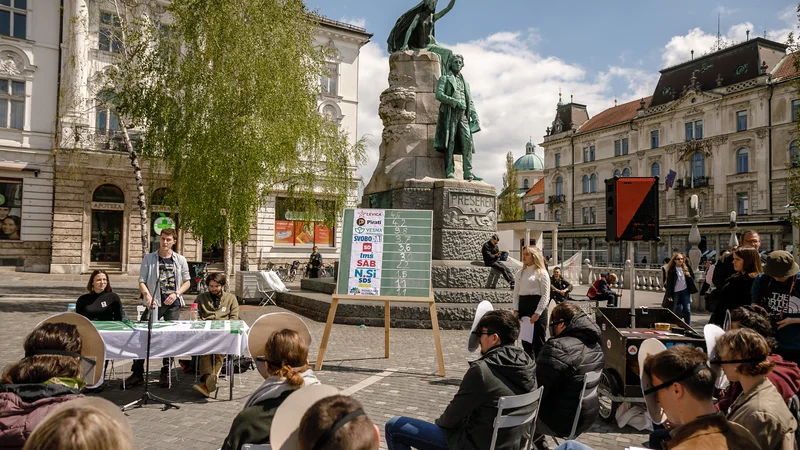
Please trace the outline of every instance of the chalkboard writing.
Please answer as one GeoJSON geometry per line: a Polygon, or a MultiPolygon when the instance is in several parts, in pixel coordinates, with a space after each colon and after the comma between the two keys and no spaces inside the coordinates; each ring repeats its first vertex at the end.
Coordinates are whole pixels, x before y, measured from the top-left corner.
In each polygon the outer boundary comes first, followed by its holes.
{"type": "Polygon", "coordinates": [[[337,288],[337,295],[409,297],[430,297],[431,283],[432,235],[432,211],[412,210],[345,209],[344,214],[341,252],[337,288]]]}

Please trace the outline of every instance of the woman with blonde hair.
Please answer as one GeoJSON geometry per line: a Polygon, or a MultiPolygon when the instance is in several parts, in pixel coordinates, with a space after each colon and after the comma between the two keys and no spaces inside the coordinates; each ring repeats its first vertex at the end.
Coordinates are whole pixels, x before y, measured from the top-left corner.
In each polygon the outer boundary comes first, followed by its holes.
{"type": "Polygon", "coordinates": [[[726,332],[717,339],[715,348],[718,358],[711,361],[712,365],[720,366],[730,382],[741,384],[742,392],[725,413],[728,420],[743,426],[750,431],[763,450],[796,450],[795,432],[797,424],[783,398],[772,383],[766,376],[774,369],[775,363],[768,360],[770,348],[766,340],[757,332],[750,329],[742,328],[726,332]]]}
{"type": "Polygon", "coordinates": [[[89,397],[68,402],[58,408],[37,426],[25,444],[22,450],[51,450],[55,449],[88,450],[102,449],[129,450],[135,450],[131,428],[124,415],[119,408],[109,401],[104,399],[89,397]]]}
{"type": "Polygon", "coordinates": [[[309,366],[308,355],[311,339],[310,332],[301,318],[291,313],[272,313],[260,317],[251,328],[248,339],[249,348],[256,361],[256,366],[265,381],[248,399],[243,410],[235,418],[221,450],[238,450],[245,444],[269,444],[272,421],[280,404],[294,391],[307,386],[321,384],[309,366]]]}
{"type": "Polygon", "coordinates": [[[763,272],[760,256],[755,248],[739,247],[733,253],[733,264],[734,272],[726,281],[720,291],[716,295],[719,300],[709,322],[721,326],[725,323],[726,312],[752,303],[751,291],[756,277],[763,272]]]}
{"type": "Polygon", "coordinates": [[[547,308],[550,298],[550,277],[545,265],[542,253],[533,247],[527,246],[522,249],[522,256],[523,268],[516,274],[512,302],[512,307],[515,314],[522,320],[525,316],[534,326],[533,344],[522,340],[523,349],[533,358],[537,356],[544,345],[547,329],[547,308]]]}
{"type": "Polygon", "coordinates": [[[681,253],[675,253],[666,268],[667,277],[665,286],[666,290],[664,301],[664,306],[671,308],[676,315],[684,320],[686,324],[691,325],[691,295],[698,292],[694,277],[693,271],[685,255],[681,253]]]}

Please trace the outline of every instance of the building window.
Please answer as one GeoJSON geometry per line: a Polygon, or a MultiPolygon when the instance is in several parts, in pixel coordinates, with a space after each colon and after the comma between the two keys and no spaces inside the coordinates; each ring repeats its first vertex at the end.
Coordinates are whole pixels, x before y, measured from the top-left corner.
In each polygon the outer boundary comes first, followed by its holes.
{"type": "Polygon", "coordinates": [[[589,149],[588,147],[584,147],[583,150],[583,161],[584,163],[589,161],[589,149]]]}
{"type": "Polygon", "coordinates": [[[791,104],[791,113],[792,121],[798,121],[798,114],[800,111],[800,100],[793,100],[791,104]]]}
{"type": "Polygon", "coordinates": [[[699,181],[697,180],[705,175],[705,158],[704,154],[700,152],[696,152],[691,159],[691,171],[690,176],[694,178],[695,181],[699,181]]]}
{"type": "Polygon", "coordinates": [[[628,138],[624,138],[623,140],[622,138],[622,155],[628,155],[629,153],[629,142],[628,138]]]}
{"type": "Polygon", "coordinates": [[[22,225],[21,220],[22,216],[21,212],[22,202],[23,185],[22,180],[0,178],[0,218],[0,240],[20,240],[22,225]]]}
{"type": "Polygon", "coordinates": [[[115,14],[101,11],[100,16],[100,20],[98,46],[100,50],[117,53],[120,51],[122,40],[120,17],[115,14]]]}
{"type": "Polygon", "coordinates": [[[560,210],[556,210],[554,216],[555,221],[561,224],[561,212],[560,210]]]}
{"type": "Polygon", "coordinates": [[[327,73],[321,79],[321,92],[326,95],[337,96],[338,94],[338,64],[334,63],[326,63],[327,73]]]}
{"type": "Polygon", "coordinates": [[[594,193],[597,192],[597,175],[593,173],[590,177],[590,192],[594,193]]]}
{"type": "Polygon", "coordinates": [[[736,207],[737,213],[740,216],[748,214],[749,204],[749,193],[737,193],[736,195],[737,209],[736,207]]]}
{"type": "Polygon", "coordinates": [[[0,79],[0,128],[10,128],[22,130],[24,128],[25,110],[25,82],[5,79],[0,79]]]}
{"type": "Polygon", "coordinates": [[[619,140],[615,140],[614,143],[614,156],[616,157],[621,156],[621,141],[619,140]]]}
{"type": "Polygon", "coordinates": [[[593,145],[589,147],[590,153],[590,161],[595,161],[595,146],[593,145]]]}
{"type": "Polygon", "coordinates": [[[561,164],[561,157],[560,153],[556,153],[555,156],[555,168],[559,168],[561,164]]]}
{"type": "Polygon", "coordinates": [[[689,122],[685,124],[685,141],[689,141],[693,139],[693,122],[689,122]]]}
{"type": "Polygon", "coordinates": [[[652,130],[650,136],[651,134],[651,148],[654,149],[659,147],[659,131],[657,130],[652,130]]]}
{"type": "Polygon", "coordinates": [[[587,207],[583,207],[582,210],[582,224],[588,224],[589,222],[589,208],[587,207]]]}
{"type": "Polygon", "coordinates": [[[0,35],[10,36],[21,39],[26,39],[27,0],[0,0],[0,35]]]}
{"type": "Polygon", "coordinates": [[[559,196],[563,195],[563,180],[560,176],[556,178],[555,185],[555,196],[559,196]]]}
{"type": "Polygon", "coordinates": [[[530,188],[529,187],[529,179],[527,178],[526,177],[523,181],[523,187],[526,189],[530,188]]]}
{"type": "Polygon", "coordinates": [[[588,175],[584,175],[582,179],[582,192],[585,194],[590,192],[590,183],[588,175]]]}
{"type": "Polygon", "coordinates": [[[96,116],[96,130],[97,134],[110,134],[120,131],[119,118],[115,111],[113,103],[115,95],[110,91],[101,91],[97,97],[95,110],[96,116]]]}
{"type": "Polygon", "coordinates": [[[745,148],[740,148],[736,153],[737,174],[747,173],[749,170],[749,150],[745,148]]]}
{"type": "Polygon", "coordinates": [[[291,199],[278,197],[276,201],[275,232],[274,242],[279,245],[298,246],[311,248],[315,245],[319,246],[334,247],[335,228],[326,227],[322,221],[323,217],[319,212],[335,208],[334,202],[317,200],[316,211],[308,211],[291,199]]]}
{"type": "Polygon", "coordinates": [[[630,168],[625,168],[622,172],[622,177],[629,177],[631,176],[631,172],[630,168]]]}
{"type": "Polygon", "coordinates": [[[621,177],[622,175],[621,171],[618,169],[616,169],[613,174],[613,177],[621,177]]]}
{"type": "Polygon", "coordinates": [[[694,122],[695,130],[695,139],[702,139],[703,137],[703,122],[702,120],[698,120],[694,122]]]}
{"type": "Polygon", "coordinates": [[[798,146],[798,140],[793,140],[790,145],[790,163],[791,167],[795,168],[800,167],[800,149],[798,146]]]}
{"type": "Polygon", "coordinates": [[[747,110],[741,111],[736,112],[736,131],[738,132],[747,130],[747,110]]]}
{"type": "Polygon", "coordinates": [[[651,166],[651,176],[654,177],[660,177],[660,163],[656,162],[654,162],[651,166]]]}
{"type": "Polygon", "coordinates": [[[590,224],[595,224],[596,222],[596,207],[593,206],[589,208],[590,220],[590,224]]]}

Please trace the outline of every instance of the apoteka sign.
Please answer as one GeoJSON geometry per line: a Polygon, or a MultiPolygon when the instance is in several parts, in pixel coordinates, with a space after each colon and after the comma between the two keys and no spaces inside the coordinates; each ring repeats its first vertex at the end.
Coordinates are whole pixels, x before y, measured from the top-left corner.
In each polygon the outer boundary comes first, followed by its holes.
{"type": "Polygon", "coordinates": [[[176,229],[176,222],[172,218],[162,215],[154,220],[153,225],[153,230],[156,235],[160,235],[162,230],[167,229],[176,229]]]}

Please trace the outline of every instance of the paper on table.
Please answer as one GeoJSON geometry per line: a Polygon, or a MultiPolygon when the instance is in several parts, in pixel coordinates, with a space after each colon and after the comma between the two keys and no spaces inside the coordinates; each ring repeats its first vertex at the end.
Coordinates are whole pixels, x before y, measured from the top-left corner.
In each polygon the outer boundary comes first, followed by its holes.
{"type": "Polygon", "coordinates": [[[530,322],[530,317],[526,316],[520,319],[521,324],[520,325],[520,340],[530,343],[532,343],[533,338],[534,334],[534,324],[530,322]]]}

